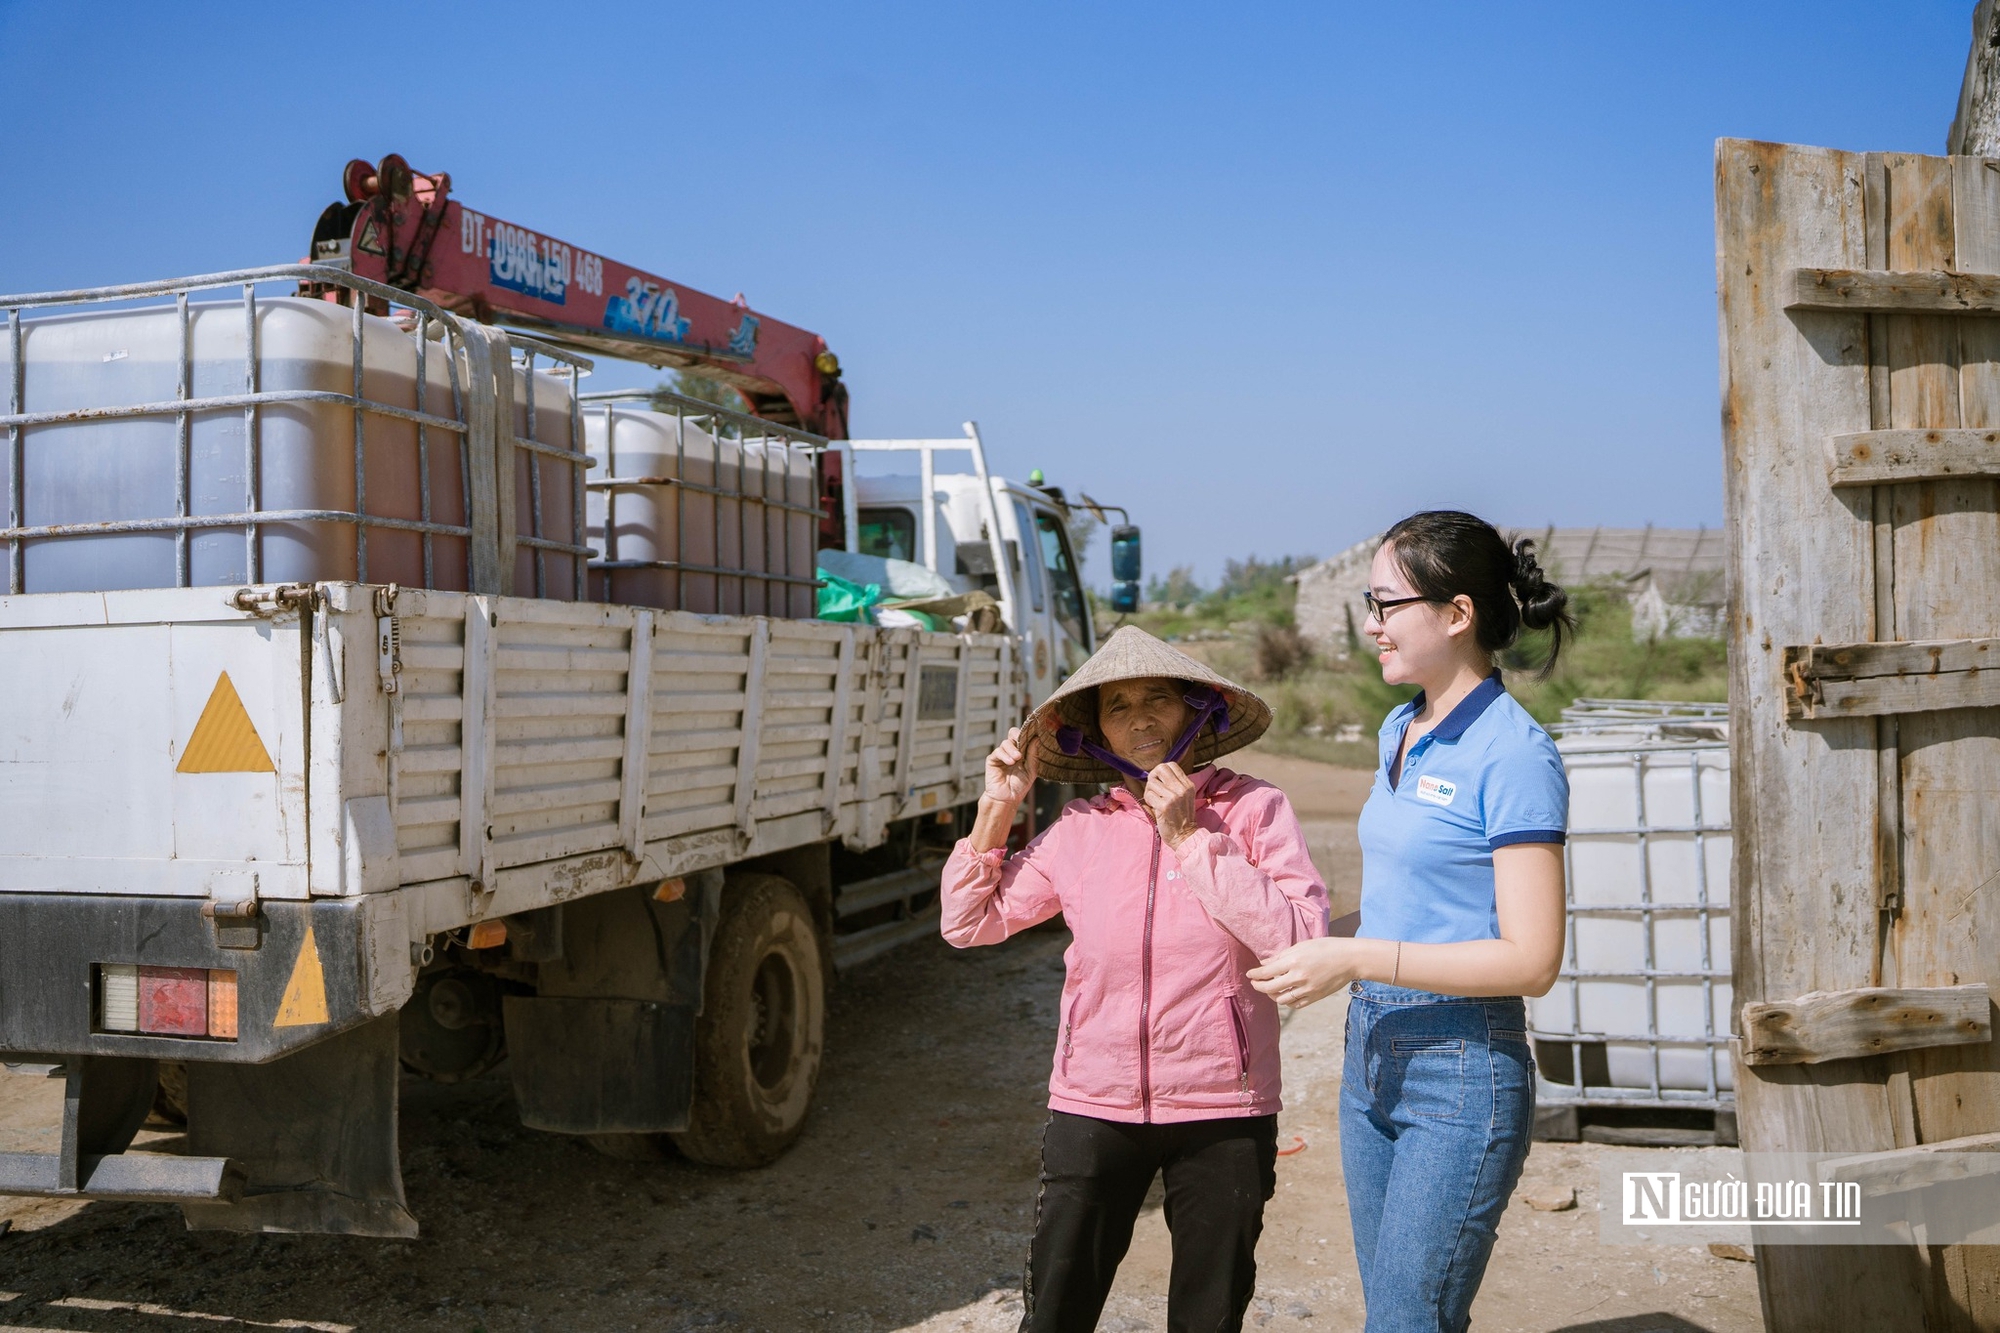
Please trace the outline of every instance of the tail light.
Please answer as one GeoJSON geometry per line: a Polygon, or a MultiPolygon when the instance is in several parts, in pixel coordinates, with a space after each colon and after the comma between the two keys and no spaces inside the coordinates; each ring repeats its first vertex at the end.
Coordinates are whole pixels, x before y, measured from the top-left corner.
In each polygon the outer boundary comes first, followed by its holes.
{"type": "Polygon", "coordinates": [[[238,1001],[237,972],[230,970],[100,963],[97,968],[98,1028],[106,1032],[235,1040],[238,1036],[238,1001]]]}

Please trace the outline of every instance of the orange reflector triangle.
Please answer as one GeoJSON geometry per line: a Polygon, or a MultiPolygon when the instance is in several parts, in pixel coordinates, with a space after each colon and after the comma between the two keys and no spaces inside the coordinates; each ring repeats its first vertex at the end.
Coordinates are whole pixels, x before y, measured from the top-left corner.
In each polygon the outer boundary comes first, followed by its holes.
{"type": "Polygon", "coordinates": [[[323,1024],[329,1020],[323,968],[317,950],[313,928],[308,924],[295,964],[279,1005],[274,1027],[290,1027],[323,1024]]]}
{"type": "Polygon", "coordinates": [[[274,765],[226,671],[222,673],[191,735],[176,770],[182,773],[275,772],[274,765]]]}

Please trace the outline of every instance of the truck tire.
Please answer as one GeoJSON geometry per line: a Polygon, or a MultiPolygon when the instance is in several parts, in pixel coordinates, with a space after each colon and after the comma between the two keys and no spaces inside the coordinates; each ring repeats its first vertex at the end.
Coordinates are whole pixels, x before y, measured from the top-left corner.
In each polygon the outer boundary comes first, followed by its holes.
{"type": "Polygon", "coordinates": [[[816,1085],[823,1047],[826,990],[823,956],[808,903],[789,881],[763,873],[732,878],[711,947],[704,989],[704,1008],[695,1031],[694,1094],[688,1129],[670,1136],[685,1156],[710,1165],[738,1168],[763,1167],[778,1158],[801,1133],[816,1085]]]}

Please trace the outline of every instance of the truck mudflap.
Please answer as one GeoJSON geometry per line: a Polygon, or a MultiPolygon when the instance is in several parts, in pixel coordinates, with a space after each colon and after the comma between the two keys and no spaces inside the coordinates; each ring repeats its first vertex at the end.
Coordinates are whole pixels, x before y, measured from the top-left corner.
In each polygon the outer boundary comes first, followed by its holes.
{"type": "Polygon", "coordinates": [[[80,1055],[208,1063],[266,1064],[399,1008],[412,991],[416,971],[402,905],[396,894],[353,899],[212,904],[198,899],[59,894],[0,894],[0,1055],[63,1058],[80,1055]]]}

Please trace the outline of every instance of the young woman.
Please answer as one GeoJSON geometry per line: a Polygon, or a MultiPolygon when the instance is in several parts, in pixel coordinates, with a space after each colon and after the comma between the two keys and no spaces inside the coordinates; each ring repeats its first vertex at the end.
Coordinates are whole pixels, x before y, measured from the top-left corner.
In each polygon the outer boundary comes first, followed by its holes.
{"type": "Polygon", "coordinates": [[[1280,1077],[1278,1008],[1244,981],[1255,961],[1327,932],[1327,898],[1287,798],[1269,784],[1211,766],[1211,760],[1253,741],[1271,721],[1263,701],[1135,627],[1122,628],[987,758],[987,787],[971,834],[956,846],[942,876],[942,934],[957,947],[992,944],[1061,912],[1071,931],[1021,1329],[1039,1333],[1086,1333],[1095,1327],[1154,1175],[1165,1173],[1165,1218],[1173,1237],[1168,1326],[1174,1330],[1239,1331],[1254,1285],[1254,1254],[1266,1201],[1273,1194],[1280,1077]],[[1016,812],[1038,775],[1061,782],[1117,783],[1105,796],[1071,802],[1057,821],[1010,859],[1004,849],[1016,812]]]}
{"type": "Polygon", "coordinates": [[[1359,821],[1363,879],[1361,911],[1334,924],[1334,935],[1279,950],[1249,974],[1257,989],[1292,1007],[1308,1004],[1344,986],[1351,989],[1340,1111],[1343,1166],[1370,1333],[1465,1329],[1502,1214],[1528,1152],[1535,1090],[1522,996],[1544,994],[1558,975],[1564,931],[1563,859],[1568,799],[1566,775],[1551,739],[1505,691],[1493,659],[1525,628],[1552,630],[1550,669],[1572,624],[1563,591],[1545,579],[1526,540],[1510,546],[1491,525],[1467,513],[1416,513],[1390,529],[1373,560],[1364,633],[1374,640],[1386,682],[1419,685],[1421,694],[1389,715],[1379,734],[1380,769],[1359,821]]]}

